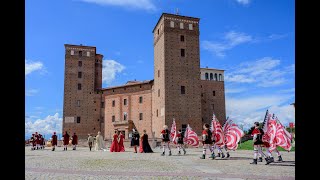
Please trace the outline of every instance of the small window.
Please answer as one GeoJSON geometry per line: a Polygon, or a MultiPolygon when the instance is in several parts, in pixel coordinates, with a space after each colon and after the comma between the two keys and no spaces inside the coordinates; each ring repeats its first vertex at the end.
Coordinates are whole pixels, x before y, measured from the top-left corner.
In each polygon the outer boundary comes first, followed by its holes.
{"type": "Polygon", "coordinates": [[[213,73],[210,73],[210,80],[213,80],[213,73]]]}
{"type": "Polygon", "coordinates": [[[180,37],[180,41],[183,42],[184,42],[184,35],[181,35],[180,37]]]}
{"type": "Polygon", "coordinates": [[[139,98],[139,103],[142,103],[143,101],[143,97],[141,95],[139,98]]]}
{"type": "Polygon", "coordinates": [[[124,99],[124,105],[127,105],[127,99],[124,99]]]}
{"type": "Polygon", "coordinates": [[[115,122],[115,116],[113,114],[112,118],[112,122],[115,122]]]}
{"type": "Polygon", "coordinates": [[[79,82],[78,84],[78,90],[81,90],[82,88],[81,84],[79,82]]]}
{"type": "Polygon", "coordinates": [[[113,100],[112,103],[112,107],[115,107],[115,100],[113,100]]]}
{"type": "Polygon", "coordinates": [[[79,51],[79,57],[82,57],[82,51],[79,51]]]}
{"type": "Polygon", "coordinates": [[[209,74],[207,73],[205,73],[205,80],[209,80],[209,74]]]}
{"type": "Polygon", "coordinates": [[[143,113],[139,113],[139,120],[143,120],[143,113]]]}
{"type": "Polygon", "coordinates": [[[124,112],[124,120],[127,120],[127,114],[128,113],[124,112]]]}
{"type": "Polygon", "coordinates": [[[80,107],[80,100],[77,100],[77,107],[80,107]]]}
{"type": "Polygon", "coordinates": [[[78,117],[77,118],[77,123],[80,123],[80,119],[82,118],[78,117]]]}
{"type": "Polygon", "coordinates": [[[181,21],[180,24],[180,29],[184,29],[184,25],[181,21]]]}
{"type": "Polygon", "coordinates": [[[216,82],[217,81],[218,81],[217,73],[216,72],[214,76],[216,82]]]}
{"type": "Polygon", "coordinates": [[[90,57],[90,52],[88,51],[87,53],[87,57],[90,57]]]}
{"type": "Polygon", "coordinates": [[[170,21],[170,27],[173,28],[174,28],[174,22],[172,21],[170,21]]]}
{"type": "Polygon", "coordinates": [[[74,50],[71,50],[71,55],[74,55],[74,50]]]}
{"type": "Polygon", "coordinates": [[[219,75],[219,81],[224,81],[222,79],[222,75],[220,73],[219,75]]]}
{"type": "Polygon", "coordinates": [[[185,86],[181,86],[181,94],[185,94],[185,86]]]}
{"type": "Polygon", "coordinates": [[[81,67],[82,67],[82,61],[78,61],[78,66],[81,67]]]}
{"type": "Polygon", "coordinates": [[[93,102],[96,103],[96,101],[93,102]]]}
{"type": "Polygon", "coordinates": [[[212,104],[212,110],[214,110],[214,104],[212,104]]]}
{"type": "Polygon", "coordinates": [[[160,70],[158,70],[158,77],[160,77],[160,70]]]}
{"type": "Polygon", "coordinates": [[[185,57],[185,49],[181,49],[181,57],[185,57]]]}
{"type": "Polygon", "coordinates": [[[215,91],[213,91],[213,96],[215,96],[215,91]]]}
{"type": "Polygon", "coordinates": [[[201,93],[201,97],[203,97],[203,93],[201,93]]]}
{"type": "Polygon", "coordinates": [[[189,24],[189,30],[193,30],[193,24],[189,24]]]}
{"type": "Polygon", "coordinates": [[[101,102],[101,108],[104,108],[104,102],[101,102]]]}
{"type": "Polygon", "coordinates": [[[157,32],[159,36],[159,30],[160,32],[159,28],[157,31],[157,32]]]}
{"type": "Polygon", "coordinates": [[[160,97],[160,89],[158,89],[158,97],[160,97]]]}
{"type": "Polygon", "coordinates": [[[78,72],[78,78],[82,78],[82,72],[78,72]]]}
{"type": "Polygon", "coordinates": [[[156,115],[158,118],[158,108],[156,111],[156,115]]]}

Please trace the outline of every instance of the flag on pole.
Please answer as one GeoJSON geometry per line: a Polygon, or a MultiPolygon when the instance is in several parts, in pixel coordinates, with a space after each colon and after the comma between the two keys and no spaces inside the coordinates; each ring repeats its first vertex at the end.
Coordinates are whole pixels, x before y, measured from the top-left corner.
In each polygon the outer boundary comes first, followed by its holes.
{"type": "Polygon", "coordinates": [[[188,125],[185,132],[184,137],[184,141],[185,143],[190,145],[194,147],[198,147],[199,145],[199,140],[197,135],[188,124],[188,125]]]}
{"type": "Polygon", "coordinates": [[[176,125],[174,117],[173,119],[173,123],[171,127],[170,137],[172,142],[175,144],[177,143],[176,140],[176,136],[177,134],[176,129],[176,125]]]}
{"type": "Polygon", "coordinates": [[[222,130],[223,128],[224,142],[224,143],[229,150],[236,150],[238,146],[238,144],[241,139],[244,135],[244,134],[243,130],[239,128],[237,124],[235,124],[232,120],[227,118],[227,120],[224,124],[222,130]]]}
{"type": "Polygon", "coordinates": [[[276,119],[277,121],[276,126],[277,130],[276,135],[276,145],[281,147],[288,151],[290,151],[292,147],[291,144],[292,136],[284,127],[278,119],[276,119]]]}
{"type": "Polygon", "coordinates": [[[212,133],[212,135],[215,141],[215,145],[219,146],[220,147],[221,147],[225,145],[224,143],[224,139],[222,127],[220,123],[216,117],[214,113],[213,112],[212,122],[211,120],[211,125],[210,129],[212,133]]]}

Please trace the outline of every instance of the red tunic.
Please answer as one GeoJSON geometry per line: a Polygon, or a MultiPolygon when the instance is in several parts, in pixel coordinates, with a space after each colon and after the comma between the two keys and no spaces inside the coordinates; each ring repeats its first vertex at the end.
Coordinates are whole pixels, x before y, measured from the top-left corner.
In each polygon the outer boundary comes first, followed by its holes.
{"type": "Polygon", "coordinates": [[[119,152],[118,149],[119,149],[118,140],[118,135],[116,134],[113,135],[113,140],[110,148],[110,152],[119,152]]]}
{"type": "Polygon", "coordinates": [[[260,133],[259,129],[255,128],[252,132],[251,136],[254,136],[256,134],[260,134],[260,133]]]}
{"type": "Polygon", "coordinates": [[[52,146],[57,145],[57,135],[52,135],[52,146]]]}
{"type": "Polygon", "coordinates": [[[39,135],[35,135],[36,144],[40,144],[40,136],[39,135]]]}
{"type": "Polygon", "coordinates": [[[164,128],[161,132],[162,136],[162,141],[165,142],[169,142],[170,144],[170,138],[169,140],[170,132],[168,130],[164,130],[164,128]]]}
{"type": "Polygon", "coordinates": [[[77,145],[78,143],[78,139],[77,135],[73,135],[72,138],[72,143],[73,145],[77,145]]]}
{"type": "Polygon", "coordinates": [[[143,134],[140,139],[139,152],[141,153],[145,152],[143,150],[143,134]]]}
{"type": "Polygon", "coordinates": [[[125,136],[122,134],[120,134],[120,138],[119,143],[118,152],[124,152],[125,151],[124,142],[123,144],[125,136]]]}
{"type": "Polygon", "coordinates": [[[70,138],[69,134],[64,134],[63,137],[63,141],[64,145],[69,145],[69,136],[70,138]]]}

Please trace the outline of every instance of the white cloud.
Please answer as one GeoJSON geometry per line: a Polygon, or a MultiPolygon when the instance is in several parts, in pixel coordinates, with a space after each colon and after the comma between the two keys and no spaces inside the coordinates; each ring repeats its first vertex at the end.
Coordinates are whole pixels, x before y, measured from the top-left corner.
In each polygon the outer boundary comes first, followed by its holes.
{"type": "Polygon", "coordinates": [[[252,1],[250,0],[235,0],[240,4],[241,4],[245,5],[250,3],[252,1]]]}
{"type": "Polygon", "coordinates": [[[274,113],[285,126],[289,122],[294,121],[294,110],[293,106],[288,103],[294,96],[289,94],[283,95],[275,95],[265,96],[267,95],[259,96],[254,96],[242,98],[226,97],[226,105],[227,115],[236,122],[240,124],[243,124],[245,129],[250,128],[254,122],[259,121],[257,122],[262,122],[266,111],[268,108],[270,113],[274,113]]]}
{"type": "Polygon", "coordinates": [[[254,39],[251,36],[244,33],[232,31],[228,32],[227,32],[223,38],[223,42],[216,42],[204,41],[202,42],[202,46],[204,49],[209,51],[213,53],[217,56],[220,57],[224,57],[225,55],[225,51],[229,50],[239,45],[245,43],[250,42],[254,39]]]}
{"type": "Polygon", "coordinates": [[[25,91],[25,96],[33,96],[40,91],[36,89],[29,89],[25,91]]]}
{"type": "Polygon", "coordinates": [[[225,88],[225,93],[227,94],[231,94],[238,93],[246,91],[246,89],[244,88],[227,88],[229,87],[225,88]]]}
{"type": "Polygon", "coordinates": [[[34,121],[32,121],[32,116],[26,116],[25,123],[25,136],[26,134],[29,138],[31,134],[35,132],[46,135],[47,134],[52,134],[53,132],[57,132],[55,133],[60,134],[62,130],[62,119],[57,112],[53,116],[49,115],[46,118],[42,119],[38,119],[34,121]]]}
{"type": "Polygon", "coordinates": [[[119,63],[114,60],[103,60],[102,78],[103,83],[110,84],[115,78],[117,73],[121,73],[125,68],[126,67],[119,63]]]}
{"type": "Polygon", "coordinates": [[[156,10],[156,6],[153,4],[152,0],[80,0],[82,1],[90,3],[94,3],[100,5],[106,5],[119,6],[127,8],[132,8],[148,10],[152,11],[156,10]]]}
{"type": "Polygon", "coordinates": [[[280,60],[269,57],[265,57],[255,61],[245,62],[228,71],[225,76],[225,81],[233,83],[256,83],[257,86],[264,87],[268,87],[277,86],[283,84],[287,81],[286,76],[294,73],[294,64],[292,65],[281,68],[277,67],[280,65],[280,60]]]}
{"type": "Polygon", "coordinates": [[[26,76],[31,73],[38,70],[43,70],[44,68],[44,66],[42,62],[38,61],[36,62],[25,60],[25,76],[26,76]]]}

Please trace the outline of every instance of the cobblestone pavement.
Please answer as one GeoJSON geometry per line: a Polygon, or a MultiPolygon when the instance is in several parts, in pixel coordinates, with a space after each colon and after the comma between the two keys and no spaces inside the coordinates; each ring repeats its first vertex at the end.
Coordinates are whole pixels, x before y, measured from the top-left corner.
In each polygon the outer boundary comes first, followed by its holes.
{"type": "MultiPolygon", "coordinates": [[[[193,179],[218,180],[228,179],[233,180],[248,179],[295,179],[295,152],[282,152],[283,162],[275,162],[265,166],[265,161],[261,162],[256,165],[249,164],[252,160],[253,152],[245,150],[230,151],[231,158],[217,158],[214,160],[207,158],[203,160],[199,158],[202,153],[201,149],[187,149],[187,155],[177,155],[177,149],[172,149],[172,156],[160,156],[162,150],[159,148],[155,148],[153,153],[133,153],[133,148],[127,148],[126,152],[118,153],[111,153],[107,151],[91,151],[86,147],[79,147],[74,152],[70,146],[67,151],[63,151],[63,147],[59,147],[53,152],[48,146],[43,150],[30,151],[30,147],[25,147],[25,179],[84,179],[88,180],[95,179],[172,179],[193,179]]],[[[276,154],[273,154],[276,160],[276,154]]]]}

